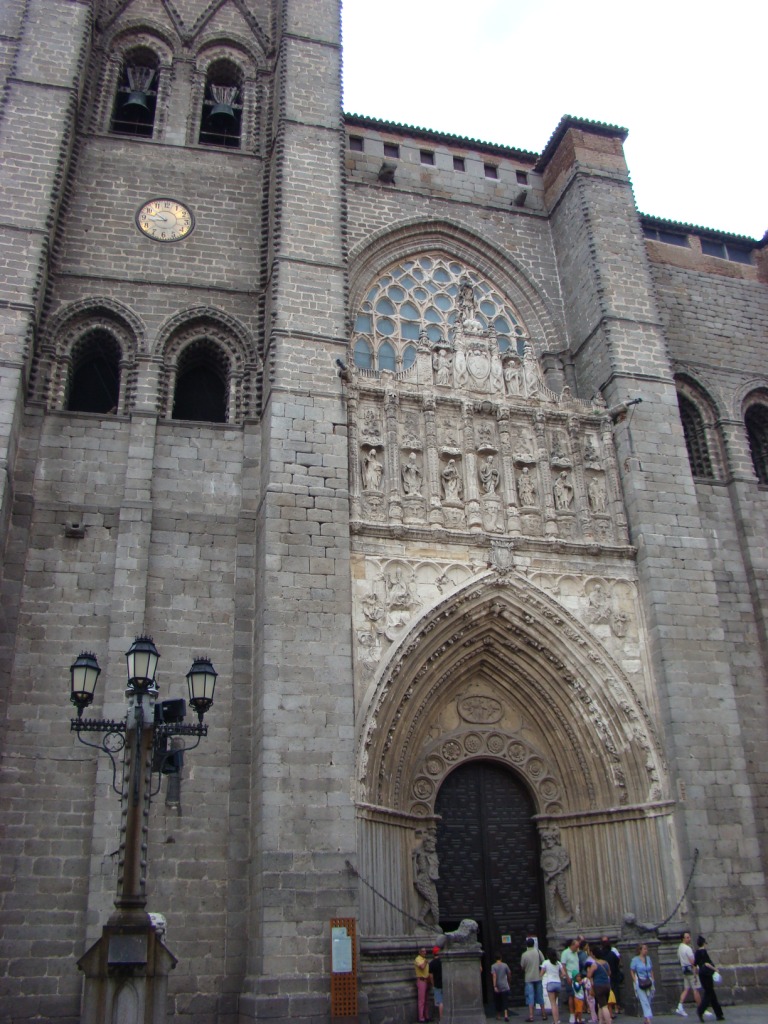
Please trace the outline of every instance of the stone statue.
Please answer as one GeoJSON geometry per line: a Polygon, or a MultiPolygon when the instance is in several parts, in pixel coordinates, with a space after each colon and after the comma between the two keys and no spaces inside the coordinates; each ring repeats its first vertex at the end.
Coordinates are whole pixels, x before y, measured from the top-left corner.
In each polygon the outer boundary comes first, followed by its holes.
{"type": "Polygon", "coordinates": [[[477,942],[478,926],[477,922],[472,919],[463,919],[460,923],[459,928],[453,931],[445,933],[445,941],[448,947],[473,944],[477,942]]]}
{"type": "Polygon", "coordinates": [[[526,465],[522,470],[518,477],[518,493],[520,502],[522,506],[534,506],[537,500],[536,487],[533,479],[530,474],[529,468],[526,465]]]}
{"type": "Polygon", "coordinates": [[[606,494],[605,485],[603,479],[598,476],[594,476],[591,480],[588,487],[588,497],[591,510],[595,513],[606,513],[606,494]]]}
{"type": "Polygon", "coordinates": [[[541,865],[545,881],[548,917],[550,921],[562,920],[562,914],[558,912],[558,900],[566,915],[565,921],[573,921],[574,917],[568,894],[566,872],[570,866],[570,857],[560,844],[559,829],[541,829],[542,848],[541,865]]]}
{"type": "Polygon", "coordinates": [[[419,897],[419,905],[418,916],[420,922],[427,927],[438,927],[439,914],[437,888],[435,884],[439,877],[439,868],[434,831],[430,830],[424,836],[419,846],[414,850],[413,857],[414,885],[419,897]]]}
{"type": "Polygon", "coordinates": [[[416,454],[415,452],[411,452],[407,460],[402,463],[401,470],[401,474],[404,492],[407,495],[420,495],[421,491],[422,473],[419,467],[416,454]]]}
{"type": "Polygon", "coordinates": [[[519,396],[521,393],[521,379],[522,369],[520,361],[518,357],[513,355],[505,361],[503,374],[507,394],[513,396],[519,396]]]}
{"type": "Polygon", "coordinates": [[[486,494],[495,494],[499,484],[500,475],[498,470],[494,464],[494,456],[488,455],[482,464],[479,471],[479,475],[482,487],[486,494]]]}
{"type": "Polygon", "coordinates": [[[573,488],[569,481],[568,474],[563,470],[557,478],[553,487],[555,504],[556,510],[569,510],[573,502],[573,488]]]}
{"type": "Polygon", "coordinates": [[[461,479],[456,464],[455,459],[451,458],[441,473],[444,493],[444,501],[461,501],[462,488],[461,479]]]}
{"type": "Polygon", "coordinates": [[[365,489],[372,490],[379,490],[383,475],[383,466],[378,462],[377,451],[375,448],[370,448],[367,454],[364,454],[363,461],[363,485],[365,489]]]}
{"type": "Polygon", "coordinates": [[[609,623],[612,611],[611,602],[602,585],[597,583],[589,594],[586,616],[587,621],[591,624],[609,623]]]}
{"type": "Polygon", "coordinates": [[[433,367],[435,374],[435,381],[438,386],[444,386],[448,387],[452,385],[452,361],[447,350],[443,348],[435,352],[433,356],[433,367]]]}
{"type": "Polygon", "coordinates": [[[461,321],[475,319],[475,298],[473,286],[469,278],[465,275],[461,277],[459,284],[459,292],[457,301],[457,305],[460,315],[461,321]]]}
{"type": "Polygon", "coordinates": [[[527,397],[533,397],[540,391],[542,384],[540,372],[536,358],[527,345],[524,356],[523,373],[526,393],[527,397]]]}
{"type": "Polygon", "coordinates": [[[491,353],[490,376],[490,391],[493,393],[502,393],[504,389],[503,375],[502,366],[497,351],[491,353]]]}

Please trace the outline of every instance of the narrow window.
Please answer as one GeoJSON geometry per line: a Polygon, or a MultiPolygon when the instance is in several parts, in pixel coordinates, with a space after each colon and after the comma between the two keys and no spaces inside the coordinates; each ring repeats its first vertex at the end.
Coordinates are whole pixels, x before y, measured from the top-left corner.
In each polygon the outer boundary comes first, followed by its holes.
{"type": "Polygon", "coordinates": [[[349,144],[350,150],[358,152],[364,152],[364,140],[362,137],[350,136],[349,140],[349,144]]]}
{"type": "Polygon", "coordinates": [[[227,389],[226,368],[218,355],[206,342],[191,344],[180,356],[177,372],[172,418],[202,422],[225,423],[227,416],[227,389]]]}
{"type": "Polygon", "coordinates": [[[71,411],[110,414],[116,413],[118,408],[120,384],[120,348],[114,338],[104,331],[93,331],[84,337],[73,352],[66,407],[71,411]]]}
{"type": "Polygon", "coordinates": [[[435,162],[434,153],[430,151],[420,150],[420,160],[421,164],[425,165],[434,166],[435,162]]]}
{"type": "Polygon", "coordinates": [[[410,368],[415,362],[417,353],[415,347],[412,345],[407,345],[403,352],[403,369],[406,370],[410,368]]]}
{"type": "Polygon", "coordinates": [[[486,163],[484,166],[484,172],[486,177],[492,179],[498,179],[498,169],[496,165],[486,163]]]}
{"type": "Polygon", "coordinates": [[[112,132],[139,137],[152,138],[154,127],[156,109],[158,64],[157,57],[152,51],[142,48],[129,54],[123,67],[116,94],[111,123],[112,132]]]}
{"type": "Polygon", "coordinates": [[[678,402],[688,457],[692,473],[694,477],[710,479],[714,476],[709,452],[703,419],[699,410],[693,402],[683,394],[678,393],[678,402]]]}
{"type": "Polygon", "coordinates": [[[757,403],[749,408],[745,416],[745,421],[754,469],[760,484],[768,486],[768,407],[757,403]]]}
{"type": "Polygon", "coordinates": [[[516,180],[518,184],[527,185],[528,183],[528,176],[527,172],[516,170],[516,180]]]}
{"type": "Polygon", "coordinates": [[[209,69],[206,80],[199,136],[199,142],[204,145],[221,146],[233,148],[239,148],[241,140],[242,116],[241,89],[239,70],[227,60],[215,62],[209,69]]]}
{"type": "Polygon", "coordinates": [[[396,371],[396,355],[393,347],[389,342],[385,342],[379,346],[378,355],[378,370],[396,371]]]}
{"type": "Polygon", "coordinates": [[[363,339],[359,339],[354,346],[354,365],[361,369],[373,369],[373,357],[371,347],[369,343],[363,339]]]}
{"type": "Polygon", "coordinates": [[[384,146],[384,155],[386,158],[399,159],[400,153],[399,145],[395,144],[385,143],[384,146]]]}
{"type": "Polygon", "coordinates": [[[465,159],[462,157],[453,156],[453,165],[454,171],[460,172],[464,172],[466,169],[465,163],[465,159]]]}

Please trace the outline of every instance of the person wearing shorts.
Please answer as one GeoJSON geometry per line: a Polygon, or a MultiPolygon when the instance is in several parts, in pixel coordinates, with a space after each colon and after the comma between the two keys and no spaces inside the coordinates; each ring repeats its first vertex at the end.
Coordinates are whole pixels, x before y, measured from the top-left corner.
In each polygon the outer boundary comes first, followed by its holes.
{"type": "Polygon", "coordinates": [[[436,946],[432,949],[433,957],[429,964],[429,978],[433,993],[434,1005],[437,1011],[438,1020],[441,1020],[443,1016],[443,991],[442,962],[440,959],[440,948],[436,946]]]}
{"type": "Polygon", "coordinates": [[[681,934],[681,940],[677,950],[677,954],[682,974],[682,990],[675,1013],[680,1016],[688,1016],[683,1005],[690,991],[697,1007],[701,1002],[701,992],[694,964],[695,958],[691,943],[692,939],[691,934],[687,931],[681,934]]]}

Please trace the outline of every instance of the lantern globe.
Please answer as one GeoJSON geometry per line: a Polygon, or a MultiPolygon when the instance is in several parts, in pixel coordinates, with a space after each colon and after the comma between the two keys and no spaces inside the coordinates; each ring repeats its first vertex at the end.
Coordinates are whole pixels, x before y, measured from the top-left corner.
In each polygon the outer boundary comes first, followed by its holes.
{"type": "Polygon", "coordinates": [[[194,660],[193,664],[186,677],[189,691],[189,704],[197,712],[201,721],[203,716],[212,705],[217,674],[210,660],[205,657],[199,657],[194,660]]]}
{"type": "Polygon", "coordinates": [[[129,689],[136,693],[142,694],[156,688],[155,676],[160,655],[151,636],[142,635],[136,638],[126,654],[129,689]]]}
{"type": "Polygon", "coordinates": [[[77,707],[79,714],[92,703],[96,684],[101,671],[95,655],[91,652],[82,651],[70,667],[71,681],[71,703],[77,707]]]}

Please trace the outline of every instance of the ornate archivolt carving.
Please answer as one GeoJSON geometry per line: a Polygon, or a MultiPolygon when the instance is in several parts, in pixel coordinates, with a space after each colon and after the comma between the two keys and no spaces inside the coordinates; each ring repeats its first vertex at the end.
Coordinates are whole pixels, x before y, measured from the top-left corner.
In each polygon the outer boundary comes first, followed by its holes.
{"type": "MultiPolygon", "coordinates": [[[[434,800],[445,776],[459,764],[480,757],[489,757],[505,763],[526,779],[536,796],[538,806],[547,814],[560,814],[563,810],[561,785],[552,773],[546,756],[520,736],[510,734],[490,723],[465,723],[462,728],[438,739],[424,749],[422,758],[415,766],[410,792],[411,802],[408,809],[410,813],[426,817],[434,814],[434,800]]],[[[495,697],[478,695],[463,700],[480,702],[479,706],[487,711],[497,706],[500,720],[503,711],[500,703],[495,697]]]]}
{"type": "MultiPolygon", "coordinates": [[[[542,744],[549,752],[538,776],[572,780],[560,804],[565,812],[661,799],[666,781],[665,765],[652,720],[627,677],[578,620],[513,570],[468,583],[460,592],[438,603],[423,621],[405,632],[364,708],[359,761],[360,798],[379,805],[425,814],[431,805],[436,761],[425,762],[428,755],[447,765],[469,756],[512,757],[514,734],[507,723],[470,722],[460,698],[479,697],[525,714],[533,724],[531,735],[541,736],[546,722],[546,740],[542,744]],[[500,745],[498,755],[489,743],[500,745]],[[419,794],[412,788],[418,778],[419,794]],[[476,680],[469,693],[468,681],[476,680]]],[[[541,808],[552,812],[559,795],[537,791],[541,808]]],[[[534,779],[537,762],[524,770],[534,779]]]]}

